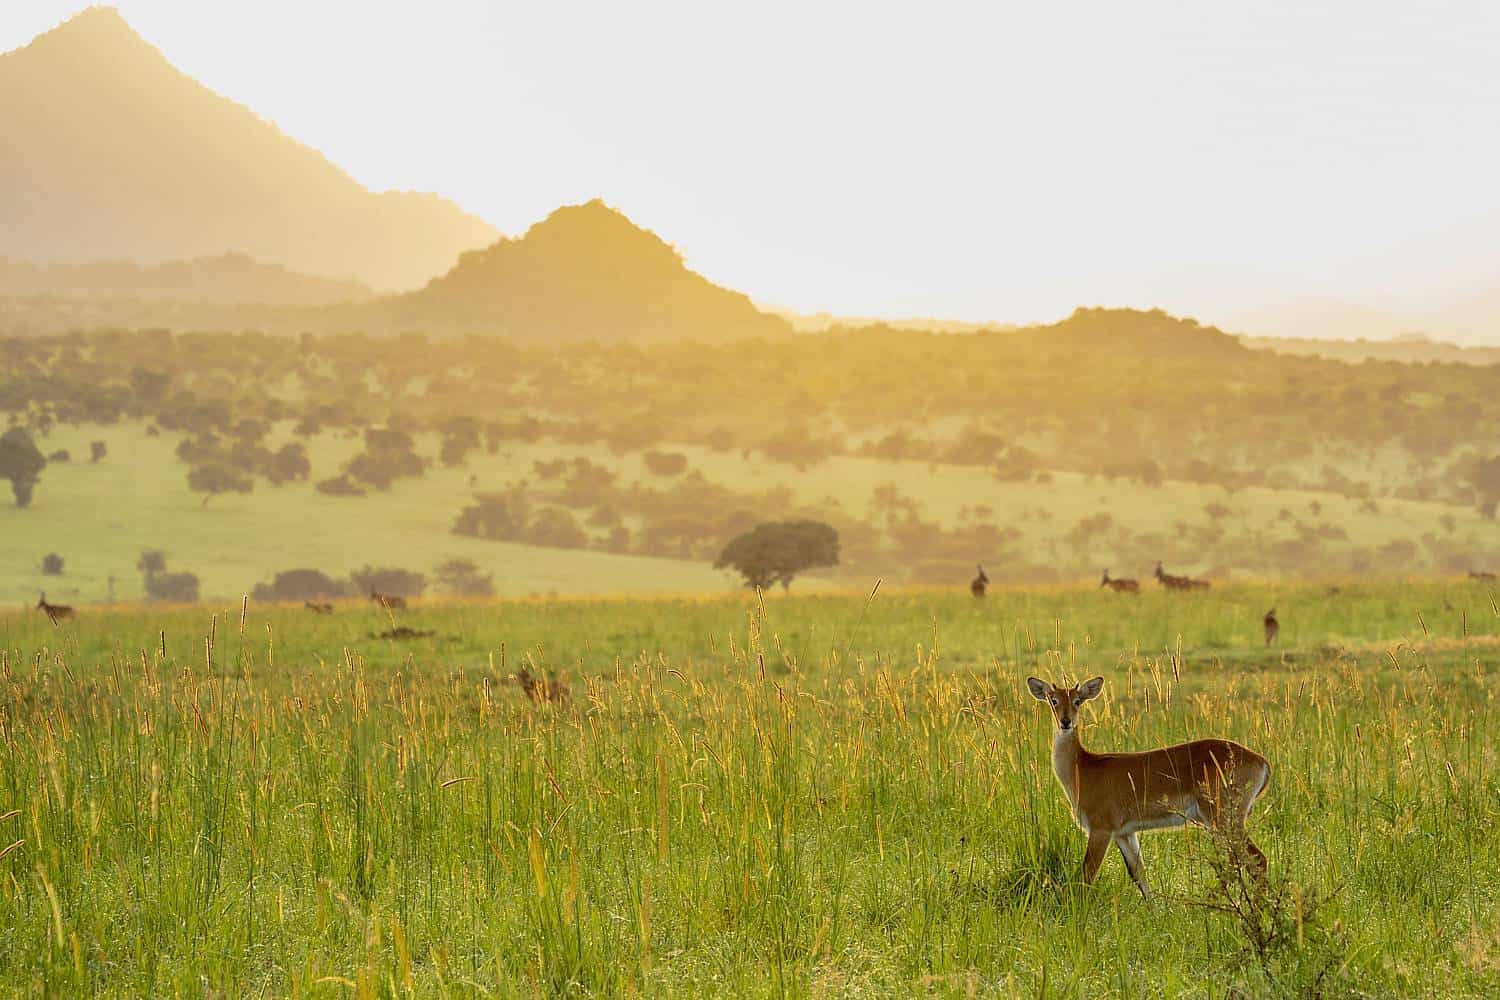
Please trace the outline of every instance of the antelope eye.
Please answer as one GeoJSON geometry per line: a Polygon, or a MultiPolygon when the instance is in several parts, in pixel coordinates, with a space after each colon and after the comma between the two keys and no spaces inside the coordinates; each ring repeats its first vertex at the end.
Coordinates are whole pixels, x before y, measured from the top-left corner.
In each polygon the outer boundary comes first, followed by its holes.
{"type": "Polygon", "coordinates": [[[1082,698],[1075,698],[1073,702],[1074,707],[1081,707],[1082,702],[1082,698]]]}
{"type": "Polygon", "coordinates": [[[1056,697],[1051,697],[1049,700],[1051,705],[1055,706],[1059,703],[1056,697]]]}

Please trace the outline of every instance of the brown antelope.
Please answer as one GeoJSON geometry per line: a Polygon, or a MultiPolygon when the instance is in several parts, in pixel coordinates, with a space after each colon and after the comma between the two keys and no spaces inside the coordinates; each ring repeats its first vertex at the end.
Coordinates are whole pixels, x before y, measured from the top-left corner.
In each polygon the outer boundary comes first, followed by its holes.
{"type": "Polygon", "coordinates": [[[65,605],[51,604],[46,601],[44,592],[41,592],[37,609],[43,611],[54,625],[58,624],[60,620],[72,618],[76,615],[73,607],[65,605]]]}
{"type": "Polygon", "coordinates": [[[527,669],[523,668],[515,675],[518,683],[529,700],[535,703],[564,701],[568,696],[568,690],[560,681],[535,676],[527,669]]]}
{"type": "Polygon", "coordinates": [[[1112,579],[1107,568],[1103,572],[1101,587],[1107,587],[1112,591],[1118,593],[1139,593],[1139,583],[1133,579],[1112,579]]]}
{"type": "Polygon", "coordinates": [[[370,599],[383,610],[390,611],[407,609],[406,599],[400,596],[382,593],[372,588],[370,594],[370,599]]]}
{"type": "MultiPolygon", "coordinates": [[[[1053,771],[1069,802],[1076,822],[1089,837],[1082,871],[1084,883],[1092,884],[1112,842],[1117,846],[1132,879],[1145,897],[1149,897],[1138,840],[1139,831],[1180,827],[1189,823],[1242,833],[1247,816],[1270,782],[1271,768],[1263,756],[1227,739],[1202,739],[1141,752],[1093,753],[1082,746],[1079,734],[1082,706],[1100,693],[1105,679],[1097,676],[1075,687],[1060,687],[1030,676],[1026,683],[1033,697],[1050,705],[1055,724],[1052,748],[1053,771]]],[[[1244,846],[1260,873],[1266,870],[1266,855],[1245,835],[1244,846]]]]}
{"type": "Polygon", "coordinates": [[[1496,574],[1486,571],[1471,571],[1468,573],[1470,579],[1477,582],[1492,583],[1496,581],[1496,574]]]}
{"type": "Polygon", "coordinates": [[[305,601],[305,609],[316,614],[324,615],[333,613],[333,604],[326,602],[321,602],[305,601]]]}
{"type": "Polygon", "coordinates": [[[1210,582],[1186,576],[1178,576],[1164,572],[1162,563],[1158,560],[1154,574],[1159,583],[1165,588],[1171,590],[1205,590],[1210,588],[1210,582]]]}
{"type": "Polygon", "coordinates": [[[1263,619],[1264,632],[1265,636],[1265,645],[1268,647],[1272,644],[1278,641],[1279,633],[1279,623],[1274,607],[1266,613],[1263,619]]]}
{"type": "Polygon", "coordinates": [[[988,583],[990,582],[981,565],[977,566],[978,574],[971,582],[970,588],[972,595],[976,598],[983,598],[986,594],[988,583]]]}

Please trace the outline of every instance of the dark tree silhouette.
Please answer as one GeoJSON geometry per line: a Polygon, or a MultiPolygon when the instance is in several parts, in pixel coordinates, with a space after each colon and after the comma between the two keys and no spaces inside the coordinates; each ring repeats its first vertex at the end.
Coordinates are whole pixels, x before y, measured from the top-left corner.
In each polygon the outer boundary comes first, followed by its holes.
{"type": "Polygon", "coordinates": [[[41,569],[43,574],[52,576],[61,575],[64,570],[64,559],[58,553],[49,553],[42,559],[41,569]]]}
{"type": "Polygon", "coordinates": [[[470,560],[452,559],[439,565],[435,570],[438,583],[444,592],[454,596],[473,597],[492,596],[495,592],[492,574],[481,574],[479,567],[470,560]]]}
{"type": "Polygon", "coordinates": [[[100,440],[90,441],[90,463],[97,463],[107,456],[107,447],[106,442],[100,440]]]}
{"type": "Polygon", "coordinates": [[[13,427],[0,436],[0,478],[6,478],[10,480],[17,508],[29,506],[35,486],[46,463],[46,459],[24,428],[13,427]]]}
{"type": "Polygon", "coordinates": [[[220,463],[213,463],[189,469],[188,484],[192,491],[205,493],[202,505],[206,506],[213,497],[226,493],[249,493],[253,488],[253,480],[242,472],[220,463]]]}
{"type": "Polygon", "coordinates": [[[294,569],[278,573],[270,584],[257,584],[252,591],[252,597],[257,601],[271,602],[282,601],[304,601],[343,597],[349,592],[345,584],[315,569],[294,569]]]}
{"type": "Polygon", "coordinates": [[[1500,503],[1500,454],[1488,459],[1475,460],[1467,470],[1466,477],[1474,491],[1477,509],[1482,516],[1488,519],[1494,519],[1500,503]]]}
{"type": "Polygon", "coordinates": [[[837,532],[829,525],[814,521],[763,523],[731,540],[715,562],[715,568],[732,568],[742,575],[747,586],[762,589],[779,582],[786,590],[797,574],[809,569],[834,566],[839,563],[839,540],[837,532]]]}
{"type": "Polygon", "coordinates": [[[426,577],[421,573],[398,568],[379,568],[367,566],[350,574],[351,583],[355,592],[361,594],[378,592],[383,595],[388,595],[405,598],[421,596],[426,587],[426,577]]]}

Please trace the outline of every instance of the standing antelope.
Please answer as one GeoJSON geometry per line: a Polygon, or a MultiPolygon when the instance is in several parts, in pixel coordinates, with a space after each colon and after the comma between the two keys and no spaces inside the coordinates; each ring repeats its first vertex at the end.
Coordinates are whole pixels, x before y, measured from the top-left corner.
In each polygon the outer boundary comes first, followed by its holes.
{"type": "MultiPolygon", "coordinates": [[[[1105,679],[1097,676],[1075,687],[1063,688],[1031,676],[1026,683],[1034,698],[1049,703],[1055,722],[1052,749],[1053,771],[1069,802],[1076,822],[1089,835],[1082,876],[1085,883],[1092,884],[1112,842],[1117,846],[1130,875],[1144,897],[1150,898],[1137,836],[1140,831],[1184,826],[1189,822],[1218,829],[1242,829],[1250,811],[1270,783],[1271,769],[1264,757],[1237,743],[1224,739],[1202,739],[1141,752],[1093,753],[1082,747],[1079,732],[1082,705],[1099,694],[1105,679]]],[[[1244,846],[1260,873],[1266,870],[1266,855],[1245,835],[1244,846]]]]}
{"type": "Polygon", "coordinates": [[[1107,587],[1115,593],[1139,593],[1139,583],[1133,579],[1113,579],[1109,576],[1109,572],[1107,568],[1103,572],[1101,587],[1107,587]]]}
{"type": "Polygon", "coordinates": [[[400,596],[382,593],[372,587],[370,594],[370,598],[377,606],[386,611],[403,610],[407,608],[406,599],[400,596]]]}
{"type": "Polygon", "coordinates": [[[977,566],[978,574],[971,582],[971,594],[976,598],[982,598],[985,596],[988,584],[990,582],[981,565],[977,566]]]}
{"type": "Polygon", "coordinates": [[[1496,574],[1486,571],[1475,571],[1471,570],[1468,575],[1471,580],[1479,582],[1492,583],[1496,581],[1496,574]]]}
{"type": "Polygon", "coordinates": [[[306,600],[304,603],[307,610],[319,615],[332,614],[333,610],[333,605],[328,602],[317,602],[306,600]]]}
{"type": "Polygon", "coordinates": [[[75,611],[73,607],[64,605],[49,604],[46,600],[45,593],[41,591],[37,609],[43,611],[54,625],[58,624],[60,620],[74,617],[75,611]]]}
{"type": "Polygon", "coordinates": [[[1265,636],[1265,643],[1267,647],[1278,641],[1279,633],[1279,623],[1274,607],[1266,613],[1263,619],[1264,632],[1265,636]]]}

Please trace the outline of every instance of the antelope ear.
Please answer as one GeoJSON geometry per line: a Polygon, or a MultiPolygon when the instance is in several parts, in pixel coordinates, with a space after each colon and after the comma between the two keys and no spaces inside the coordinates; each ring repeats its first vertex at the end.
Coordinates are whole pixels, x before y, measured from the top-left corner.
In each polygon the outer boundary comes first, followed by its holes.
{"type": "Polygon", "coordinates": [[[1096,676],[1084,682],[1079,688],[1079,693],[1083,700],[1087,701],[1097,697],[1102,689],[1104,678],[1101,676],[1096,676]]]}
{"type": "Polygon", "coordinates": [[[1051,685],[1047,682],[1033,676],[1034,677],[1028,677],[1026,682],[1029,689],[1034,698],[1041,701],[1045,701],[1050,697],[1051,685]]]}

